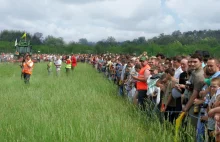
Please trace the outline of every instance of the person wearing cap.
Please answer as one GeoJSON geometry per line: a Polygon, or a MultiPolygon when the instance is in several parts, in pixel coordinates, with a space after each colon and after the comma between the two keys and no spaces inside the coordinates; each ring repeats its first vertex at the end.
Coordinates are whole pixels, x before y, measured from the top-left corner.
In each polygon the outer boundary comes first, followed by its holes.
{"type": "Polygon", "coordinates": [[[133,76],[132,75],[133,79],[137,80],[136,87],[137,85],[138,97],[137,95],[138,99],[138,103],[140,106],[141,110],[145,110],[145,103],[147,96],[147,89],[148,87],[146,82],[148,78],[150,75],[150,66],[148,64],[146,56],[143,56],[140,58],[141,68],[139,72],[138,77],[133,76]]]}

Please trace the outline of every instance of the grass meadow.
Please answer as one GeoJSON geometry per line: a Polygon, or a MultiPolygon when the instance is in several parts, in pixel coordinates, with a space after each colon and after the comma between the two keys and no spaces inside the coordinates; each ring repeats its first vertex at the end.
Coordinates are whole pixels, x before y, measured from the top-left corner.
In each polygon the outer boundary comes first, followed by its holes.
{"type": "Polygon", "coordinates": [[[125,99],[117,96],[117,86],[110,82],[88,64],[79,63],[77,67],[72,74],[66,77],[64,66],[61,68],[61,77],[56,77],[55,72],[55,68],[53,68],[53,74],[48,76],[46,68],[46,63],[41,63],[35,64],[33,74],[30,81],[30,85],[25,85],[23,81],[20,77],[20,69],[18,64],[13,64],[0,64],[0,141],[33,142],[91,142],[153,142],[172,142],[174,138],[174,128],[164,123],[161,124],[158,119],[147,116],[139,111],[125,99]]]}

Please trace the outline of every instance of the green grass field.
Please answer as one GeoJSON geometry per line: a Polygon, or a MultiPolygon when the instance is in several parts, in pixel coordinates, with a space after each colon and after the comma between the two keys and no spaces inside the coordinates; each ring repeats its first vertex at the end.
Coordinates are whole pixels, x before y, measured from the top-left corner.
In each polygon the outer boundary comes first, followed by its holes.
{"type": "Polygon", "coordinates": [[[159,142],[169,142],[173,141],[173,132],[172,128],[166,128],[165,124],[160,124],[158,120],[150,118],[140,112],[124,98],[117,96],[117,87],[110,82],[88,64],[79,64],[72,75],[66,76],[63,65],[60,78],[55,76],[55,70],[53,67],[53,75],[48,77],[45,63],[41,63],[39,64],[35,64],[33,75],[31,76],[30,85],[25,85],[23,81],[20,78],[20,67],[16,64],[0,64],[0,141],[24,141],[31,142],[35,141],[40,142],[52,142],[57,141],[68,142],[72,141],[77,142],[103,142],[107,141],[112,142],[152,142],[150,141],[159,142]]]}

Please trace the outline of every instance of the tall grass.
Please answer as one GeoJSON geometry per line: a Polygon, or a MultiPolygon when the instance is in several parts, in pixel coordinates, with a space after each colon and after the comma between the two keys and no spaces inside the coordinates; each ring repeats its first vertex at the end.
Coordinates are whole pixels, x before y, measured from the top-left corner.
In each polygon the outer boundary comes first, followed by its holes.
{"type": "Polygon", "coordinates": [[[30,142],[39,141],[43,142],[58,141],[97,142],[101,141],[130,142],[144,142],[149,141],[162,142],[173,141],[174,135],[173,130],[174,130],[173,126],[162,123],[155,117],[150,117],[138,111],[134,106],[130,104],[124,99],[117,96],[117,91],[116,86],[104,78],[98,73],[88,64],[79,64],[75,70],[68,77],[65,73],[64,66],[62,68],[60,77],[56,77],[54,67],[52,76],[47,76],[46,63],[41,63],[39,64],[35,64],[33,75],[31,76],[30,85],[25,85],[23,81],[20,78],[20,67],[16,64],[0,64],[0,141],[25,141],[30,142]]]}

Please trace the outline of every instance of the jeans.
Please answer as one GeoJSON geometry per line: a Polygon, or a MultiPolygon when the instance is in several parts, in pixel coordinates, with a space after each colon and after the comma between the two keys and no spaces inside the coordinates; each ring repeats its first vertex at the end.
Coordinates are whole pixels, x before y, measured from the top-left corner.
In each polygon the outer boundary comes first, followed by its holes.
{"type": "Polygon", "coordinates": [[[119,94],[120,96],[124,96],[124,94],[123,85],[120,85],[119,88],[119,94]]]}
{"type": "MultiPolygon", "coordinates": [[[[196,141],[199,142],[204,142],[205,134],[205,123],[200,121],[200,120],[197,121],[196,136],[196,141]]],[[[201,116],[202,115],[199,115],[199,119],[201,116]]]]}

